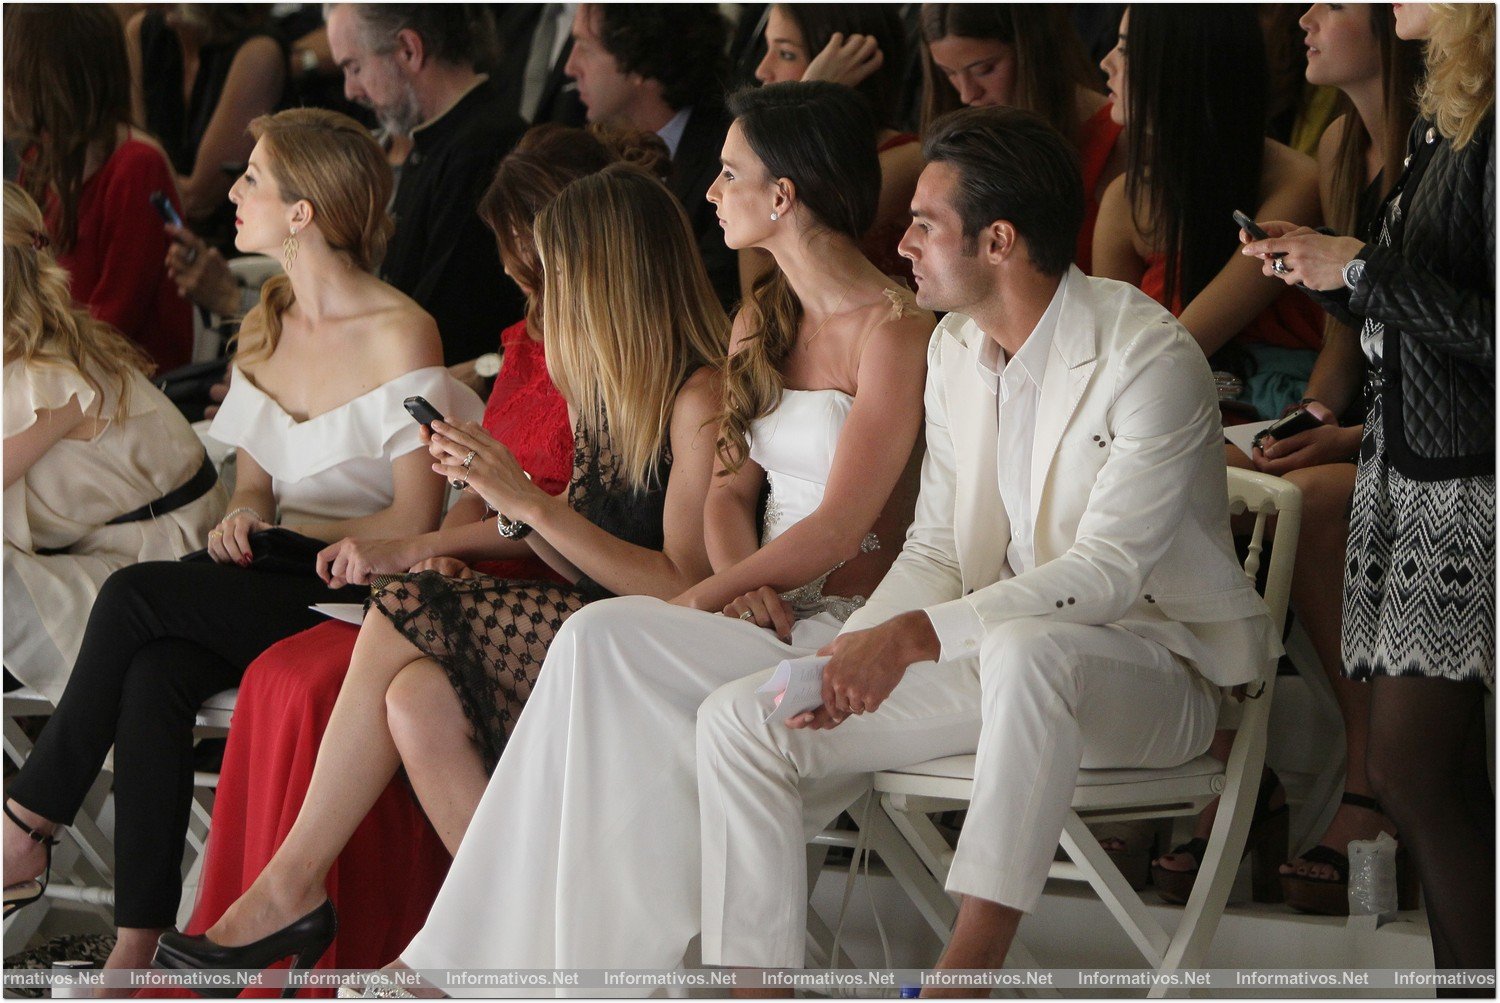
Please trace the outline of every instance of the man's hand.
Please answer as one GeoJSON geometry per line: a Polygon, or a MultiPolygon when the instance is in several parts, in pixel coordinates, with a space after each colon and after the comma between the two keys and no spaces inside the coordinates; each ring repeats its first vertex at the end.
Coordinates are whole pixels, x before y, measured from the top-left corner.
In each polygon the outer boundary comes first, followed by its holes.
{"type": "Polygon", "coordinates": [[[848,715],[874,712],[889,696],[912,663],[938,659],[941,646],[929,619],[923,611],[913,611],[894,618],[874,628],[841,635],[817,653],[832,657],[823,670],[823,706],[790,719],[787,723],[788,728],[828,729],[839,726],[848,715]]]}

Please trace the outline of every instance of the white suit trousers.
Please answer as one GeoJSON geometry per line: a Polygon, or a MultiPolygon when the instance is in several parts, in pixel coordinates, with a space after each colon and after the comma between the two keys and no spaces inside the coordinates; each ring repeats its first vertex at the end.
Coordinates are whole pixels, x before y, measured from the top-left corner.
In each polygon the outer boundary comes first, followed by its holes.
{"type": "Polygon", "coordinates": [[[801,731],[763,723],[764,712],[752,693],[764,674],[723,686],[699,710],[698,744],[703,860],[703,961],[710,964],[757,967],[800,967],[803,963],[806,901],[805,842],[870,787],[868,774],[948,755],[976,753],[974,793],[946,888],[1030,912],[1039,899],[1081,768],[1164,768],[1179,765],[1206,751],[1215,728],[1219,691],[1165,648],[1117,626],[1090,626],[1031,619],[1007,622],[987,634],[978,659],[913,665],[877,713],[852,717],[830,731],[801,731]]]}
{"type": "MultiPolygon", "coordinates": [[[[472,820],[428,919],[401,959],[412,968],[673,968],[700,927],[700,860],[695,748],[695,718],[701,702],[719,686],[789,658],[809,654],[833,638],[841,625],[827,615],[798,622],[790,646],[756,625],[640,596],[591,603],[568,620],[554,640],[534,690],[472,820]]],[[[494,988],[477,988],[466,995],[495,996],[494,988]]]]}

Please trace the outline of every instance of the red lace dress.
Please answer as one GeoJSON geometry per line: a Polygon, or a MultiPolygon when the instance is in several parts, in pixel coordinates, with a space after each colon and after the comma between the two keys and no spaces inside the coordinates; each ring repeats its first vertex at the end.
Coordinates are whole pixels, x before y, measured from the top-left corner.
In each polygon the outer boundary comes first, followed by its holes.
{"type": "MultiPolygon", "coordinates": [[[[358,628],[331,620],[274,645],[250,665],[241,684],[215,802],[212,832],[198,900],[186,933],[201,933],[211,926],[259,874],[284,839],[302,805],[327,723],[349,664],[358,628]]],[[[398,777],[382,794],[332,868],[326,885],[339,915],[338,937],[319,965],[323,968],[376,968],[398,955],[420,928],[447,872],[450,857],[403,780],[398,777]]],[[[488,403],[483,426],[510,449],[537,484],[554,495],[567,488],[575,449],[565,404],[548,377],[542,344],[528,338],[524,320],[503,331],[504,364],[488,403]]],[[[501,578],[560,580],[543,563],[531,559],[480,564],[476,569],[501,578]]],[[[299,995],[332,996],[332,991],[303,992],[299,995]]],[[[270,990],[245,995],[271,995],[270,990]]]]}

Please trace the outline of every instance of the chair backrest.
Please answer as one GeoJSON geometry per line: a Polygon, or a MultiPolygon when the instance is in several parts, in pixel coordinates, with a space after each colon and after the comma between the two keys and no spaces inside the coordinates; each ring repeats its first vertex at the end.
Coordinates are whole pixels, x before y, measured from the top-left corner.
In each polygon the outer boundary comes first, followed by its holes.
{"type": "MultiPolygon", "coordinates": [[[[1285,623],[1300,526],[1302,503],[1300,490],[1293,484],[1281,478],[1253,471],[1231,467],[1226,470],[1230,515],[1253,514],[1254,522],[1244,569],[1251,582],[1256,581],[1269,544],[1270,550],[1265,586],[1262,594],[1272,621],[1278,628],[1285,623]]],[[[1260,684],[1251,684],[1249,690],[1255,699],[1245,699],[1235,741],[1236,749],[1244,742],[1263,747],[1269,714],[1270,696],[1275,683],[1277,660],[1268,659],[1260,684]]]]}

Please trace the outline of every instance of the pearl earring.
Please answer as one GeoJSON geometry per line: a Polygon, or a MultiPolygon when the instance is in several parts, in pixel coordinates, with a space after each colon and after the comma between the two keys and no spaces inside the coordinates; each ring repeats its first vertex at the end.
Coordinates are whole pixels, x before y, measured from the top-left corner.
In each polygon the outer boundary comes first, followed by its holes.
{"type": "Polygon", "coordinates": [[[779,213],[774,211],[770,213],[770,220],[774,222],[779,219],[779,213]]]}

